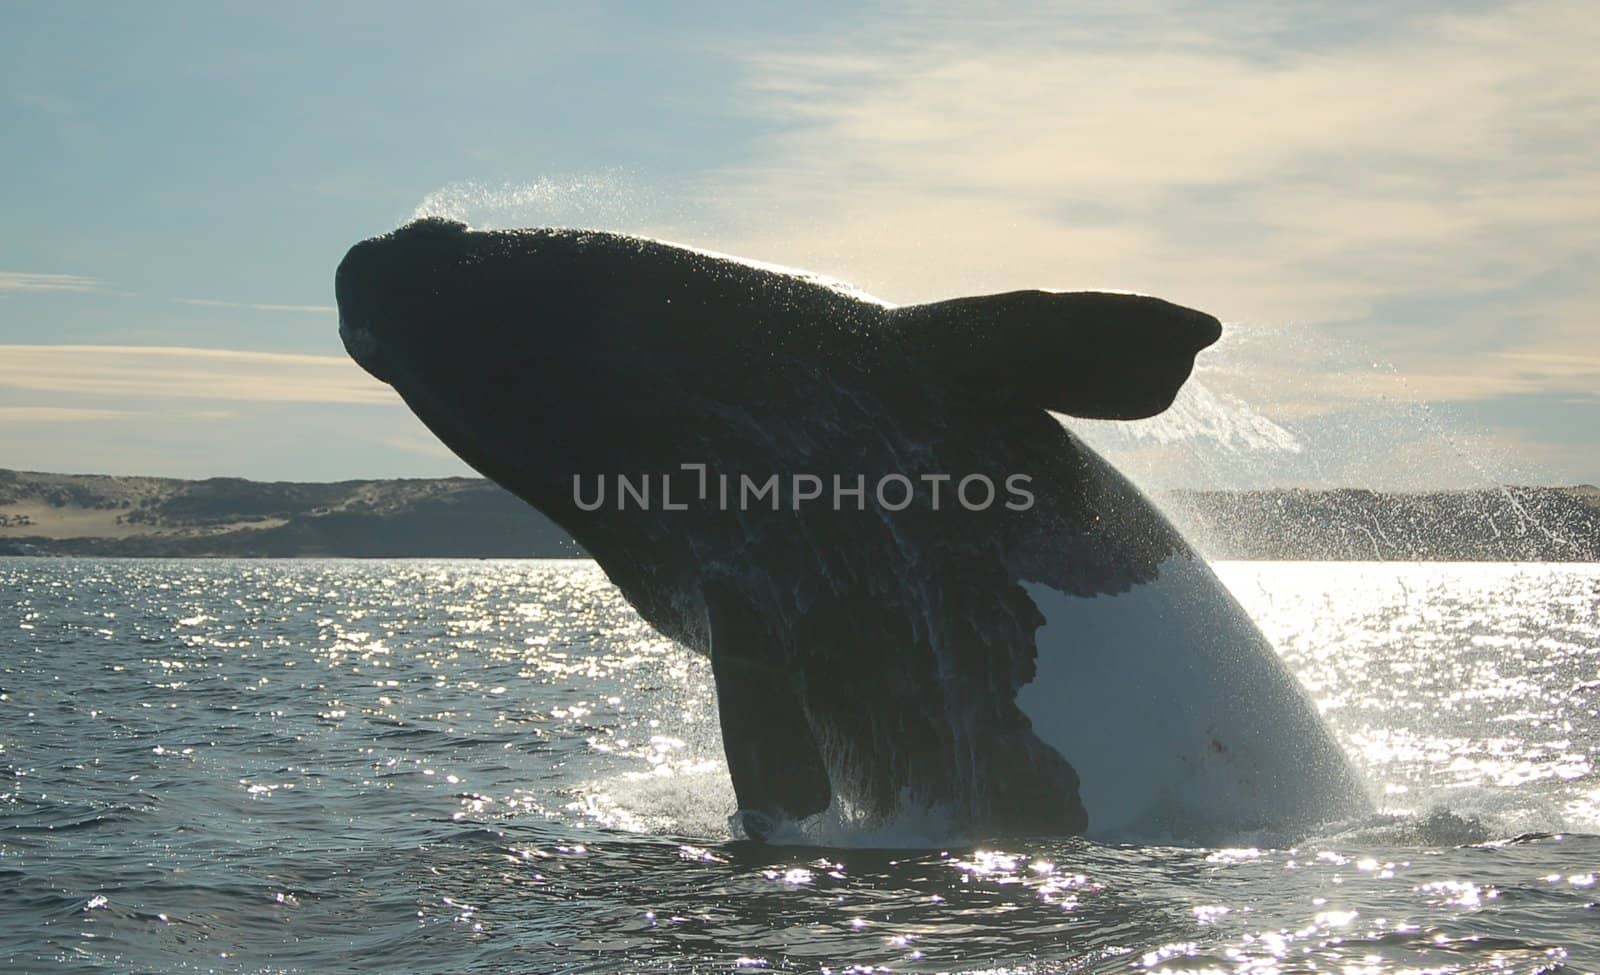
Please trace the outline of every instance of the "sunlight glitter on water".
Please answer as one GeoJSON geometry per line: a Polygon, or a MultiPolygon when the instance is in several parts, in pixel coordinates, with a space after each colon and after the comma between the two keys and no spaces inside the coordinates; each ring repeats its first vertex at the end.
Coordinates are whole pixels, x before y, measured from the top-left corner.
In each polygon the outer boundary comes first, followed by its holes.
{"type": "Polygon", "coordinates": [[[1436,806],[1505,818],[1513,830],[1600,829],[1595,805],[1596,689],[1600,687],[1600,566],[1495,563],[1438,565],[1409,563],[1222,563],[1217,573],[1246,607],[1316,699],[1343,742],[1356,755],[1386,810],[1418,814],[1436,806]],[[1527,802],[1531,784],[1540,784],[1538,802],[1527,802]]]}
{"type": "Polygon", "coordinates": [[[0,663],[0,876],[11,898],[0,913],[0,959],[24,970],[372,972],[702,970],[841,971],[1543,971],[1600,967],[1594,920],[1600,840],[1592,836],[1597,802],[1600,572],[1590,567],[1224,564],[1218,568],[1310,687],[1391,813],[1302,838],[1246,838],[1230,849],[1110,846],[1077,840],[1002,841],[932,850],[791,849],[727,842],[732,797],[721,760],[708,667],[644,627],[590,562],[215,563],[0,560],[0,631],[21,635],[0,663]]]}

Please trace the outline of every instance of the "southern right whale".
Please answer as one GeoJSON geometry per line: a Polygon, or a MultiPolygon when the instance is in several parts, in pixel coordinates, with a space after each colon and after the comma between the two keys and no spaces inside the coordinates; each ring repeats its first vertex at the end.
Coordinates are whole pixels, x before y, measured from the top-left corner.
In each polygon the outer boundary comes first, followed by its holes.
{"type": "Polygon", "coordinates": [[[1247,617],[1165,519],[1132,485],[1050,414],[1129,420],[1164,411],[1221,325],[1211,316],[1154,298],[1122,294],[1025,291],[894,308],[811,277],[643,238],[576,230],[474,231],[452,221],[425,219],[352,246],[335,276],[341,334],[350,355],[403,399],[454,452],[568,529],[651,625],[711,658],[726,757],[743,830],[760,839],[828,811],[868,825],[931,810],[956,834],[1066,834],[1204,839],[1239,829],[1306,825],[1363,808],[1361,787],[1316,710],[1247,617]]]}

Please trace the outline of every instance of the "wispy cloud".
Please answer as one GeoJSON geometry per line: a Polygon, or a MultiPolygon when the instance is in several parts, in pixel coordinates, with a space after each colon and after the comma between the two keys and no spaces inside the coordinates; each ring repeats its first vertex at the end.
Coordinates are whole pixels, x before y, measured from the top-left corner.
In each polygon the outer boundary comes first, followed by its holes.
{"type": "Polygon", "coordinates": [[[192,306],[279,312],[323,314],[336,314],[336,307],[329,305],[306,305],[240,302],[197,298],[174,299],[179,303],[192,306]]]}
{"type": "Polygon", "coordinates": [[[35,424],[92,423],[96,424],[111,421],[130,420],[143,422],[157,419],[165,421],[179,420],[186,421],[221,422],[236,419],[239,414],[231,410],[164,407],[157,410],[46,406],[0,406],[0,427],[10,426],[14,427],[35,424]]]}
{"type": "Polygon", "coordinates": [[[13,292],[83,292],[97,290],[100,284],[94,279],[84,276],[69,274],[0,271],[0,293],[13,292]]]}
{"type": "Polygon", "coordinates": [[[1294,50],[1278,42],[1268,13],[1219,17],[1174,33],[1176,5],[1156,2],[1129,13],[975,22],[912,17],[895,29],[844,34],[837,50],[745,54],[752,109],[792,121],[741,171],[750,189],[730,204],[804,202],[791,221],[773,221],[774,240],[800,230],[796,244],[870,268],[898,295],[934,296],[955,280],[1164,285],[1242,318],[1317,319],[1353,314],[1388,292],[1426,287],[1476,288],[1542,269],[1551,251],[1589,243],[1600,215],[1600,68],[1590,54],[1600,42],[1600,26],[1581,3],[1546,0],[1487,13],[1399,23],[1380,36],[1320,51],[1294,50]]]}
{"type": "Polygon", "coordinates": [[[391,434],[381,434],[371,437],[371,443],[434,459],[459,462],[453,452],[423,427],[408,424],[401,433],[391,434]]]}
{"type": "Polygon", "coordinates": [[[1198,379],[1170,416],[1141,424],[1078,425],[1146,484],[1291,484],[1474,483],[1512,477],[1502,454],[1545,466],[1553,479],[1594,478],[1595,435],[1582,440],[1557,418],[1519,425],[1497,406],[1512,398],[1550,406],[1600,397],[1600,332],[1591,325],[1600,299],[1600,61],[1600,22],[1580,0],[1527,0],[1491,7],[1435,4],[1409,10],[1324,6],[1309,25],[1306,6],[1243,2],[1208,8],[1203,17],[1185,0],[1089,3],[1062,9],[1025,3],[986,7],[983,17],[913,2],[859,21],[828,45],[740,50],[744,105],[772,134],[720,174],[709,204],[729,230],[716,247],[838,276],[901,303],[1028,287],[1129,289],[1158,295],[1216,313],[1230,323],[1223,344],[1201,356],[1198,379]],[[1504,425],[1481,431],[1463,417],[1505,416],[1504,425]]]}
{"type": "Polygon", "coordinates": [[[410,476],[464,473],[466,467],[433,439],[395,395],[342,356],[302,355],[180,347],[0,345],[0,464],[21,469],[202,477],[225,474],[262,478],[340,479],[361,476],[410,476]]]}
{"type": "Polygon", "coordinates": [[[1198,19],[1190,6],[1157,3],[1081,8],[1072,16],[947,17],[917,7],[843,35],[832,49],[758,51],[745,56],[745,97],[753,115],[779,120],[761,151],[725,170],[717,198],[738,238],[725,248],[839,275],[894,301],[1021,287],[1107,287],[1156,293],[1236,320],[1344,324],[1371,346],[1368,358],[1392,359],[1433,394],[1476,397],[1512,387],[1562,392],[1592,380],[1586,359],[1600,353],[1600,332],[1589,327],[1600,290],[1594,231],[1600,220],[1600,20],[1576,0],[1531,0],[1494,9],[1395,16],[1348,31],[1308,31],[1270,5],[1241,4],[1198,19]]]}
{"type": "Polygon", "coordinates": [[[371,404],[394,403],[393,393],[345,357],[178,347],[61,345],[0,345],[0,388],[94,397],[371,404]]]}
{"type": "Polygon", "coordinates": [[[129,418],[137,414],[124,410],[35,406],[0,406],[0,426],[17,423],[62,423],[95,422],[129,418]]]}

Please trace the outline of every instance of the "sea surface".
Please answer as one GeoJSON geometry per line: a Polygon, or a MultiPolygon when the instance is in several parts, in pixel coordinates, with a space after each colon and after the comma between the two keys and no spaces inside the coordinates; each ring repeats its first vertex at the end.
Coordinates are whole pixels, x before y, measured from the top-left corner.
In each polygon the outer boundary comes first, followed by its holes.
{"type": "Polygon", "coordinates": [[[708,664],[650,631],[589,561],[130,561],[0,559],[0,969],[23,972],[1097,972],[1546,972],[1600,970],[1600,565],[1224,563],[1217,568],[1318,702],[1370,784],[1381,814],[1296,837],[1243,837],[1225,849],[996,838],[900,848],[771,848],[733,840],[708,664]]]}

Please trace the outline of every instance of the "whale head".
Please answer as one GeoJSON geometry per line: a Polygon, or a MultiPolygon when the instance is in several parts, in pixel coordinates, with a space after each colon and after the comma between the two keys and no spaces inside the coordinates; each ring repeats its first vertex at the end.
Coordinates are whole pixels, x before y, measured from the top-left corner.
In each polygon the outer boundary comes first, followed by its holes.
{"type": "Polygon", "coordinates": [[[524,329],[506,329],[508,323],[474,298],[485,294],[485,276],[499,272],[528,286],[536,265],[525,260],[510,268],[512,252],[485,235],[473,233],[464,223],[440,218],[425,218],[352,246],[334,276],[341,338],[353,359],[375,377],[394,386],[467,361],[524,329]]]}
{"type": "Polygon", "coordinates": [[[341,338],[349,355],[370,374],[393,387],[426,425],[468,463],[497,480],[517,480],[526,499],[538,472],[571,471],[579,462],[571,456],[612,418],[588,415],[576,405],[590,398],[600,413],[609,412],[594,393],[603,386],[627,388],[651,356],[648,342],[629,332],[649,318],[612,292],[628,292],[619,279],[629,237],[559,229],[481,231],[449,219],[424,218],[352,246],[334,276],[341,338]]]}

